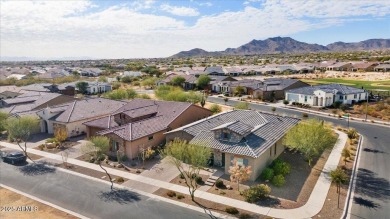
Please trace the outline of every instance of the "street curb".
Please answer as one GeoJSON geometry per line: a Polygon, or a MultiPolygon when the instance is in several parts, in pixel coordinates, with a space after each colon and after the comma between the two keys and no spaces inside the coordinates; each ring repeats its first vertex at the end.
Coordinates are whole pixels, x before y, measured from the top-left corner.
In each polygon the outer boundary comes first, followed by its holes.
{"type": "Polygon", "coordinates": [[[89,219],[89,218],[75,212],[64,208],[46,201],[43,200],[39,198],[28,194],[13,188],[0,183],[0,187],[2,187],[11,191],[19,194],[44,204],[57,209],[64,212],[72,215],[79,218],[84,219],[89,219]]]}
{"type": "Polygon", "coordinates": [[[356,158],[354,162],[353,168],[349,185],[347,194],[348,194],[344,208],[343,214],[341,217],[341,219],[345,219],[350,218],[350,216],[348,212],[350,212],[352,207],[352,197],[354,196],[354,192],[356,185],[357,172],[357,168],[359,164],[360,160],[359,158],[361,151],[362,147],[361,147],[364,137],[361,135],[359,139],[358,147],[357,149],[357,153],[355,157],[356,158]]]}
{"type": "MultiPolygon", "coordinates": [[[[167,198],[150,193],[145,192],[143,191],[128,187],[115,183],[114,182],[114,187],[131,191],[147,197],[172,204],[185,208],[204,213],[204,209],[177,201],[172,200],[167,198]]],[[[60,171],[78,176],[92,180],[98,182],[104,183],[108,185],[111,185],[111,183],[107,181],[100,179],[84,174],[65,169],[60,167],[56,167],[56,169],[60,171]]],[[[231,219],[236,218],[227,215],[212,211],[209,211],[213,213],[211,214],[218,217],[218,218],[222,218],[231,219]]]]}

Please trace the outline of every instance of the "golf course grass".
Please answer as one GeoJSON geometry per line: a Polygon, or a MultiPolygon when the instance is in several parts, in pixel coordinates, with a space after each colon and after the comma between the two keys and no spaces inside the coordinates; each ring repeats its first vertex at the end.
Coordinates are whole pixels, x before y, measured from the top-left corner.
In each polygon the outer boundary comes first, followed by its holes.
{"type": "Polygon", "coordinates": [[[311,85],[326,84],[338,83],[341,84],[354,87],[361,88],[368,90],[385,90],[390,91],[390,80],[371,81],[357,80],[344,79],[336,78],[326,78],[326,79],[306,80],[301,80],[311,85]]]}

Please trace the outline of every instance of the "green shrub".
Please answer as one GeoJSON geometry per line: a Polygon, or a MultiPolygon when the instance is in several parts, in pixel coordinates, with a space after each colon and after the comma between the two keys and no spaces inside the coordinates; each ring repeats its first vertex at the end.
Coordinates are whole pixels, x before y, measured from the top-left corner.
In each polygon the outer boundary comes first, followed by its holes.
{"type": "Polygon", "coordinates": [[[283,100],[283,104],[288,105],[289,103],[289,101],[287,100],[283,100]]]}
{"type": "Polygon", "coordinates": [[[239,213],[240,212],[236,209],[238,208],[232,207],[226,207],[225,211],[230,214],[231,214],[235,215],[239,213]]]}
{"type": "Polygon", "coordinates": [[[306,113],[302,113],[302,117],[304,118],[308,118],[310,116],[306,113]]]}
{"type": "Polygon", "coordinates": [[[166,192],[167,196],[171,197],[175,197],[176,195],[176,193],[175,192],[170,190],[169,192],[168,190],[167,194],[166,192]]]}
{"type": "Polygon", "coordinates": [[[47,138],[45,142],[48,143],[55,143],[59,142],[55,139],[57,138],[49,138],[48,140],[47,138]]]}
{"type": "Polygon", "coordinates": [[[249,219],[253,217],[249,214],[247,213],[242,213],[239,215],[239,219],[249,219]]]}
{"type": "Polygon", "coordinates": [[[277,175],[273,177],[272,182],[273,185],[279,187],[283,186],[285,184],[285,180],[283,175],[279,174],[281,175],[277,175]]]}
{"type": "Polygon", "coordinates": [[[220,192],[221,195],[225,195],[227,193],[223,191],[220,192]]]}
{"type": "Polygon", "coordinates": [[[217,104],[212,104],[209,108],[209,109],[213,114],[217,114],[221,112],[222,110],[222,108],[217,104]]]}
{"type": "Polygon", "coordinates": [[[238,102],[234,107],[235,109],[248,110],[249,108],[249,104],[246,102],[238,102]]]}
{"type": "Polygon", "coordinates": [[[247,202],[252,203],[256,202],[261,199],[268,197],[271,191],[271,188],[268,186],[264,184],[259,184],[257,185],[251,186],[250,188],[244,191],[243,192],[242,194],[247,202]]]}
{"type": "Polygon", "coordinates": [[[338,107],[343,111],[345,111],[350,107],[346,104],[342,104],[338,107]]]}
{"type": "Polygon", "coordinates": [[[265,168],[261,175],[261,178],[264,180],[271,180],[273,178],[274,174],[274,170],[270,168],[266,168],[266,170],[265,168]]]}
{"type": "Polygon", "coordinates": [[[197,176],[196,175],[195,180],[197,184],[202,184],[203,182],[203,180],[201,176],[197,176]]]}
{"type": "Polygon", "coordinates": [[[45,147],[46,146],[42,144],[37,147],[42,151],[43,151],[45,147]]]}
{"type": "Polygon", "coordinates": [[[276,111],[276,107],[272,107],[271,109],[274,113],[276,111]]]}
{"type": "Polygon", "coordinates": [[[274,164],[272,168],[274,172],[274,175],[283,175],[283,176],[290,173],[291,169],[290,164],[289,164],[286,162],[278,162],[274,164]]]}
{"type": "Polygon", "coordinates": [[[223,188],[225,186],[223,181],[219,179],[217,181],[216,179],[216,184],[215,184],[217,188],[223,188]]]}
{"type": "Polygon", "coordinates": [[[180,173],[179,177],[181,178],[179,179],[185,179],[185,177],[183,173],[180,173]]]}
{"type": "Polygon", "coordinates": [[[125,155],[124,154],[121,158],[121,161],[127,161],[128,159],[129,158],[125,155]]]}
{"type": "Polygon", "coordinates": [[[124,178],[122,177],[118,177],[117,180],[118,183],[123,183],[124,182],[124,178]]]}
{"type": "Polygon", "coordinates": [[[178,196],[177,194],[177,199],[181,199],[185,198],[184,195],[180,194],[178,196]]]}

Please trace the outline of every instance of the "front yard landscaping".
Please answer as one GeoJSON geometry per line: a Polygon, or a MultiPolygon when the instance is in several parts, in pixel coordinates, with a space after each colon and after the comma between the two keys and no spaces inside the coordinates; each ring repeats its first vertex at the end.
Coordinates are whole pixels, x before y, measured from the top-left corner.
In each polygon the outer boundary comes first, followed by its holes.
{"type": "MultiPolygon", "coordinates": [[[[201,174],[197,174],[199,175],[193,177],[197,179],[195,179],[198,186],[203,186],[209,177],[208,175],[201,174]]],[[[180,174],[181,175],[179,175],[170,181],[170,183],[174,183],[180,185],[185,186],[185,183],[184,176],[180,174]]]]}
{"type": "Polygon", "coordinates": [[[67,141],[61,143],[61,144],[57,142],[53,139],[48,139],[45,144],[38,145],[38,146],[34,148],[34,149],[43,151],[56,154],[60,152],[68,149],[71,148],[76,145],[80,143],[77,142],[67,141]]]}

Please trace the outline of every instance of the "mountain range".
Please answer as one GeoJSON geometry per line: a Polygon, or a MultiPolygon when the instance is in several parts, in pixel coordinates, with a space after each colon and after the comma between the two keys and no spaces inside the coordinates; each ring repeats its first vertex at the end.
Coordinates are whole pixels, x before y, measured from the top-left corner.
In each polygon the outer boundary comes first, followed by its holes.
{"type": "Polygon", "coordinates": [[[223,51],[217,51],[211,52],[198,48],[187,51],[182,51],[170,57],[175,58],[209,56],[238,55],[249,55],[266,54],[289,53],[300,53],[323,52],[357,51],[364,50],[371,50],[390,49],[390,39],[371,39],[359,42],[352,43],[338,42],[332,43],[325,46],[317,44],[312,44],[298,41],[288,37],[275,37],[262,40],[253,40],[248,43],[236,48],[228,48],[223,51]]]}

